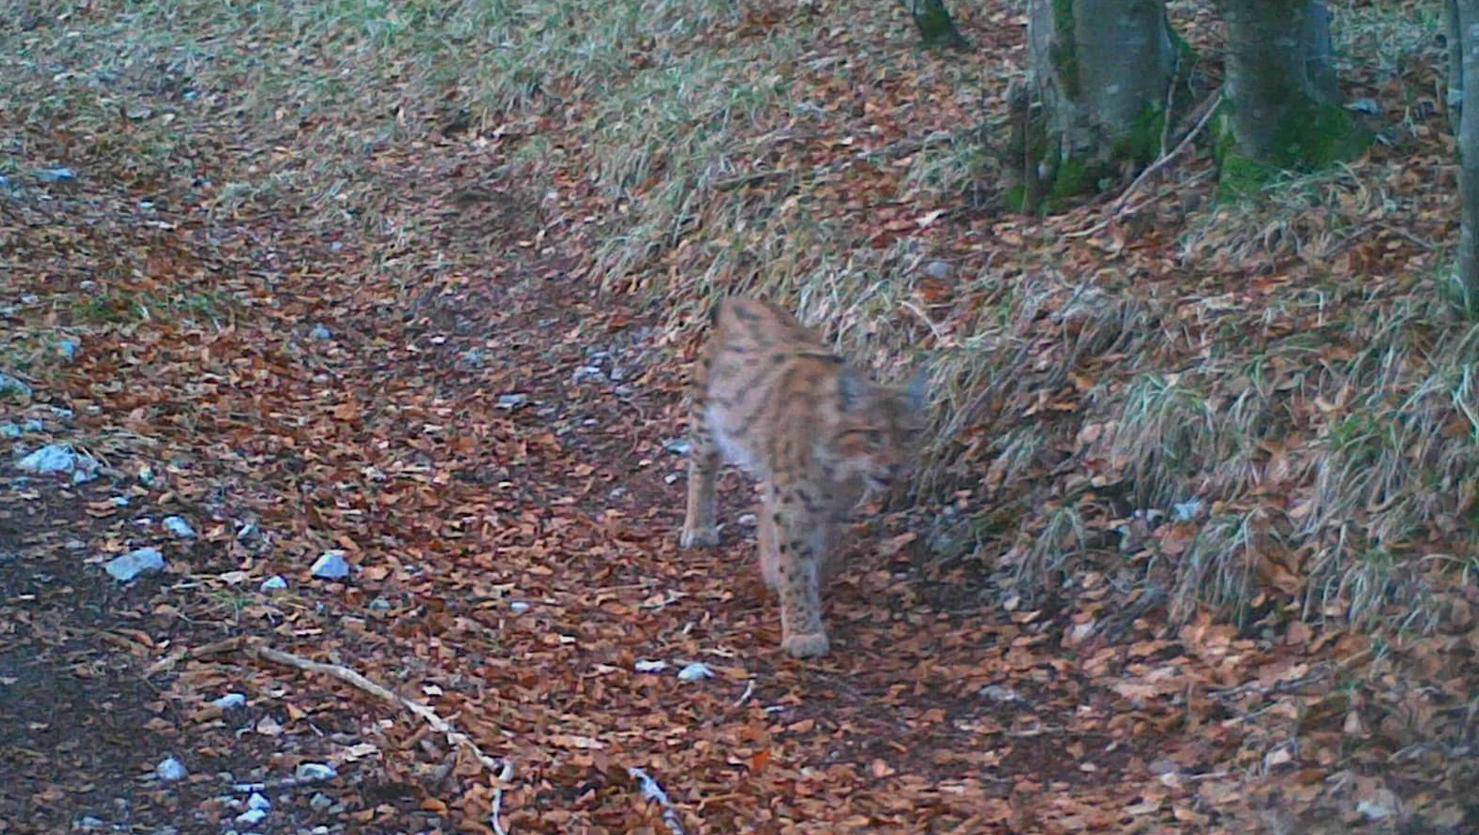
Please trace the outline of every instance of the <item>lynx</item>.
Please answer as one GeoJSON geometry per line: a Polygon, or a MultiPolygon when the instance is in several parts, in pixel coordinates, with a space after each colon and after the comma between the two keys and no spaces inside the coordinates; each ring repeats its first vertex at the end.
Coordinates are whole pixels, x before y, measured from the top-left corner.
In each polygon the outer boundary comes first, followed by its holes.
{"type": "Polygon", "coordinates": [[[693,376],[690,457],[686,515],[680,542],[685,549],[717,544],[715,478],[723,460],[739,466],[761,482],[761,506],[758,515],[758,547],[763,581],[780,598],[783,650],[798,659],[825,655],[831,647],[822,622],[820,587],[835,571],[836,532],[851,510],[868,494],[886,490],[906,473],[923,412],[924,376],[918,373],[905,391],[879,386],[841,359],[785,310],[768,302],[736,297],[718,304],[712,316],[712,331],[693,376]]]}

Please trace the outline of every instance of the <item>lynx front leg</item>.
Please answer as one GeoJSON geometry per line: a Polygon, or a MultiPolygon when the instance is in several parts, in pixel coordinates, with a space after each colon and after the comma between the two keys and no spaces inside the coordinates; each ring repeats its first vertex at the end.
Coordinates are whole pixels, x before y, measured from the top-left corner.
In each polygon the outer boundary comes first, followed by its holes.
{"type": "Polygon", "coordinates": [[[762,578],[767,588],[773,591],[780,591],[780,558],[778,546],[778,537],[775,520],[777,505],[772,487],[767,482],[763,492],[763,497],[757,516],[757,541],[762,578]]]}
{"type": "Polygon", "coordinates": [[[709,547],[717,544],[715,480],[721,461],[719,452],[699,410],[695,409],[690,437],[691,446],[688,477],[685,521],[680,538],[680,545],[684,548],[709,547]]]}
{"type": "Polygon", "coordinates": [[[773,520],[777,539],[779,587],[782,621],[782,648],[793,657],[807,658],[825,655],[831,648],[823,625],[819,583],[819,546],[826,541],[825,523],[813,518],[802,507],[802,501],[781,491],[773,520]]]}

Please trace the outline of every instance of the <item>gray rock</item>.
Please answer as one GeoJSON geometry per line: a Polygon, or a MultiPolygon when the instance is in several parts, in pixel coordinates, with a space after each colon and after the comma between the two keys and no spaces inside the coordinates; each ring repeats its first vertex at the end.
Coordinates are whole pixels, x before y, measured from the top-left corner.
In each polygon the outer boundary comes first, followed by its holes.
{"type": "Polygon", "coordinates": [[[322,793],[316,793],[310,798],[309,805],[315,811],[322,812],[330,808],[333,804],[333,800],[322,793]]]}
{"type": "Polygon", "coordinates": [[[188,539],[196,537],[196,532],[187,520],[179,516],[171,516],[165,518],[162,522],[163,527],[176,537],[188,539]]]}
{"type": "Polygon", "coordinates": [[[93,816],[84,816],[76,821],[76,828],[86,831],[98,830],[106,827],[105,822],[93,816]]]}
{"type": "Polygon", "coordinates": [[[393,604],[389,600],[382,596],[377,596],[368,604],[368,608],[372,611],[379,612],[385,612],[389,611],[393,608],[393,604]]]}
{"type": "Polygon", "coordinates": [[[250,826],[258,824],[267,817],[267,810],[261,809],[249,809],[235,817],[235,821],[237,824],[250,826]]]}
{"type": "Polygon", "coordinates": [[[586,365],[578,368],[573,372],[571,381],[573,385],[579,385],[589,382],[594,382],[598,383],[607,381],[606,375],[599,367],[586,365]]]}
{"type": "Polygon", "coordinates": [[[131,501],[129,497],[120,495],[112,498],[111,501],[114,506],[120,508],[125,508],[129,506],[131,501]]]}
{"type": "Polygon", "coordinates": [[[474,370],[484,368],[487,359],[486,352],[478,348],[473,348],[464,352],[459,359],[460,364],[465,368],[474,370]]]}
{"type": "Polygon", "coordinates": [[[634,665],[636,671],[642,673],[658,673],[668,668],[667,662],[660,660],[637,660],[634,665]]]}
{"type": "Polygon", "coordinates": [[[519,393],[510,393],[499,396],[496,404],[498,408],[510,411],[519,408],[528,404],[529,398],[527,394],[519,393]]]}
{"type": "Polygon", "coordinates": [[[309,335],[314,339],[324,341],[333,339],[333,335],[331,330],[322,324],[315,324],[311,330],[309,335]]]}
{"type": "Polygon", "coordinates": [[[313,565],[311,571],[313,577],[326,580],[337,580],[347,578],[350,574],[351,568],[346,559],[343,551],[332,550],[323,553],[313,565]]]}
{"type": "Polygon", "coordinates": [[[681,681],[688,682],[696,682],[704,679],[713,677],[714,674],[711,669],[701,662],[694,662],[685,666],[678,672],[677,676],[681,681]]]}
{"type": "Polygon", "coordinates": [[[0,398],[6,398],[27,399],[31,397],[33,392],[29,385],[17,378],[4,372],[0,372],[0,398]]]}
{"type": "Polygon", "coordinates": [[[62,183],[75,181],[77,177],[76,173],[67,166],[39,170],[36,175],[39,180],[46,183],[62,183]]]}
{"type": "Polygon", "coordinates": [[[1018,701],[1021,698],[1018,693],[1011,688],[1002,685],[992,684],[984,687],[979,691],[980,695],[998,702],[1007,703],[1018,701]]]}
{"type": "Polygon", "coordinates": [[[270,810],[272,805],[269,799],[257,792],[253,792],[248,798],[246,805],[248,809],[253,809],[270,810]]]}
{"type": "Polygon", "coordinates": [[[166,782],[174,782],[184,779],[189,773],[185,765],[173,757],[168,757],[156,766],[155,773],[160,779],[166,782]]]}
{"type": "Polygon", "coordinates": [[[665,450],[675,455],[686,456],[690,454],[691,450],[691,442],[686,438],[674,438],[663,441],[663,446],[665,450]]]}
{"type": "Polygon", "coordinates": [[[953,273],[953,267],[946,261],[934,260],[925,265],[924,272],[928,277],[938,280],[942,280],[947,278],[953,273]]]}
{"type": "Polygon", "coordinates": [[[522,601],[512,601],[509,605],[510,610],[516,615],[520,615],[530,610],[532,604],[522,601]]]}
{"type": "Polygon", "coordinates": [[[331,780],[337,777],[337,771],[331,766],[323,763],[305,762],[298,765],[295,771],[295,778],[300,781],[324,781],[331,780]]]}
{"type": "Polygon", "coordinates": [[[212,701],[212,705],[222,710],[230,710],[242,708],[246,705],[246,698],[244,694],[234,693],[228,693],[212,701]]]}
{"type": "Polygon", "coordinates": [[[105,566],[107,573],[120,583],[127,583],[141,576],[160,572],[165,568],[165,562],[161,552],[157,548],[145,547],[131,551],[108,562],[105,566]]]}
{"type": "Polygon", "coordinates": [[[1203,502],[1195,497],[1187,501],[1173,504],[1171,517],[1174,522],[1189,522],[1199,516],[1203,507],[1203,502]]]}
{"type": "Polygon", "coordinates": [[[284,578],[278,575],[275,575],[263,581],[259,587],[261,592],[266,593],[270,593],[287,589],[288,585],[284,578]]]}

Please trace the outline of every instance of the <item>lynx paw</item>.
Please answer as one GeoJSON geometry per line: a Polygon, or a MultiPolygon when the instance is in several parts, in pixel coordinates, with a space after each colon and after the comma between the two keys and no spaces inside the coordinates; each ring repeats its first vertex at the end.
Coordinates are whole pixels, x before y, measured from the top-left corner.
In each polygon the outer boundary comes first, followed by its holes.
{"type": "Polygon", "coordinates": [[[718,534],[716,529],[712,528],[700,530],[692,530],[684,527],[680,536],[680,546],[685,549],[712,547],[718,544],[718,534]]]}
{"type": "Polygon", "coordinates": [[[786,636],[782,642],[782,649],[790,655],[796,658],[809,658],[823,656],[829,652],[829,641],[825,633],[814,633],[786,636]]]}

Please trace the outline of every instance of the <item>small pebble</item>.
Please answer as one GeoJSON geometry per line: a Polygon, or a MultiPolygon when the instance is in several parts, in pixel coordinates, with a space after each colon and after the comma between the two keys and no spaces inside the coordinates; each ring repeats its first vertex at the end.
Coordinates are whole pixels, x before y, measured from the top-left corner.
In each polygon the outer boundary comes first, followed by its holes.
{"type": "Polygon", "coordinates": [[[938,280],[942,280],[948,278],[953,271],[952,267],[948,262],[936,260],[928,263],[924,269],[925,274],[931,278],[938,280]]]}
{"type": "Polygon", "coordinates": [[[56,347],[59,355],[68,362],[75,361],[80,351],[80,344],[77,340],[69,339],[65,339],[58,342],[56,347]]]}
{"type": "Polygon", "coordinates": [[[642,673],[654,673],[664,671],[668,666],[667,662],[660,660],[637,660],[634,666],[636,671],[642,673]]]}
{"type": "Polygon", "coordinates": [[[228,710],[241,708],[245,706],[247,701],[245,695],[240,693],[228,693],[212,701],[212,705],[222,710],[228,710]]]}
{"type": "Polygon", "coordinates": [[[157,548],[146,547],[136,549],[109,561],[105,566],[107,573],[120,583],[127,583],[141,576],[160,572],[165,568],[165,562],[162,554],[157,548]]]}
{"type": "Polygon", "coordinates": [[[713,677],[714,673],[705,664],[698,662],[693,662],[682,668],[677,675],[680,680],[686,682],[694,682],[713,677]]]}
{"type": "Polygon", "coordinates": [[[329,340],[333,338],[332,330],[321,324],[317,324],[310,330],[310,336],[315,339],[323,341],[329,340]]]}
{"type": "Polygon", "coordinates": [[[497,407],[506,410],[513,410],[525,405],[529,402],[529,398],[527,394],[517,393],[511,393],[498,396],[497,407]]]}
{"type": "Polygon", "coordinates": [[[57,183],[70,182],[75,180],[77,176],[75,172],[68,167],[53,167],[55,168],[44,169],[37,172],[37,177],[42,181],[48,183],[57,183]]]}
{"type": "Polygon", "coordinates": [[[76,473],[85,469],[96,469],[97,463],[91,459],[74,452],[68,444],[51,444],[36,450],[19,461],[16,466],[22,471],[39,474],[64,473],[76,473]]]}
{"type": "Polygon", "coordinates": [[[264,593],[269,593],[277,591],[286,590],[288,585],[285,579],[278,575],[275,575],[263,581],[260,586],[260,590],[264,593]]]}
{"type": "Polygon", "coordinates": [[[319,812],[323,812],[333,805],[333,800],[322,793],[315,793],[310,799],[309,804],[312,809],[319,812]]]}
{"type": "Polygon", "coordinates": [[[125,496],[117,496],[112,498],[112,503],[115,507],[122,508],[128,507],[130,503],[129,497],[125,496]]]}
{"type": "Polygon", "coordinates": [[[267,811],[263,809],[249,809],[236,817],[234,822],[244,825],[254,825],[259,823],[267,817],[267,811]]]}
{"type": "Polygon", "coordinates": [[[385,612],[389,611],[393,608],[393,604],[389,600],[382,596],[377,596],[368,604],[368,608],[372,611],[381,612],[385,612]]]}
{"type": "Polygon", "coordinates": [[[247,801],[247,805],[248,809],[253,809],[270,810],[272,805],[269,799],[257,792],[253,792],[249,797],[247,801]]]}
{"type": "Polygon", "coordinates": [[[337,580],[347,578],[352,570],[342,551],[332,550],[323,553],[314,564],[311,570],[312,574],[315,578],[327,580],[337,580]]]}
{"type": "Polygon", "coordinates": [[[162,522],[163,526],[172,534],[181,538],[195,538],[196,532],[187,520],[179,516],[171,516],[165,518],[162,522]]]}
{"type": "Polygon", "coordinates": [[[532,604],[522,601],[512,601],[509,605],[510,610],[517,615],[522,614],[530,610],[532,604]]]}
{"type": "Polygon", "coordinates": [[[332,766],[320,763],[306,762],[298,765],[295,771],[295,778],[301,781],[318,781],[331,780],[337,777],[337,772],[332,766]]]}
{"type": "Polygon", "coordinates": [[[86,830],[94,830],[103,828],[107,825],[101,820],[92,816],[84,816],[76,822],[77,829],[86,830]]]}
{"type": "Polygon", "coordinates": [[[188,776],[188,771],[184,765],[174,757],[169,757],[159,763],[156,767],[155,772],[160,779],[167,782],[176,782],[188,776]]]}
{"type": "Polygon", "coordinates": [[[691,442],[686,438],[676,438],[664,441],[663,445],[665,450],[676,455],[685,456],[689,454],[691,450],[691,442]]]}

